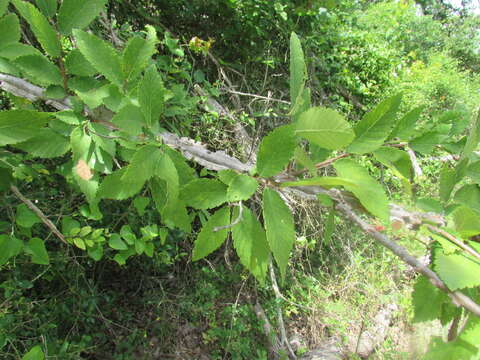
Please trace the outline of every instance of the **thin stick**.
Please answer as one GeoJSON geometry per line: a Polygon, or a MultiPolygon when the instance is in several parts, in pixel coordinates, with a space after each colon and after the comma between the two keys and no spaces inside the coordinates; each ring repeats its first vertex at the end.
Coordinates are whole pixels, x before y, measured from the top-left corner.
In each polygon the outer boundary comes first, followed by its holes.
{"type": "Polygon", "coordinates": [[[31,210],[35,213],[50,230],[64,243],[68,245],[63,234],[59,231],[53,222],[49,220],[43,212],[34,204],[27,198],[22,194],[16,186],[12,185],[10,188],[13,193],[31,210]]]}
{"type": "MultiPolygon", "coordinates": [[[[291,347],[287,337],[281,308],[277,303],[277,319],[280,330],[281,341],[287,349],[289,353],[291,359],[297,359],[296,355],[291,347]]],[[[275,295],[277,299],[282,298],[278,285],[272,262],[270,261],[269,265],[270,269],[270,276],[275,295]]]]}
{"type": "Polygon", "coordinates": [[[378,231],[372,226],[360,218],[352,209],[349,204],[343,201],[339,201],[336,206],[337,209],[345,215],[352,221],[358,225],[363,231],[371,236],[380,243],[392,251],[396,255],[414,268],[414,270],[426,276],[434,286],[447,293],[457,306],[461,306],[480,317],[480,306],[467,296],[459,291],[451,291],[444,282],[440,279],[436,273],[423,264],[416,258],[409,254],[407,250],[393,241],[389,240],[386,235],[378,231]]]}
{"type": "Polygon", "coordinates": [[[278,99],[273,98],[259,95],[241,92],[235,90],[227,89],[225,90],[230,93],[239,95],[252,97],[255,98],[278,102],[290,105],[291,104],[289,101],[278,99]]]}

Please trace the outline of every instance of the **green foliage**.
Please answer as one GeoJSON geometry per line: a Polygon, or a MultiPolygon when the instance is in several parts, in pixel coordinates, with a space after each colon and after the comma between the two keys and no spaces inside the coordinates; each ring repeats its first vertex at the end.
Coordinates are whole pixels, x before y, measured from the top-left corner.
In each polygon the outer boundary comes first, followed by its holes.
{"type": "Polygon", "coordinates": [[[263,138],[258,151],[257,168],[258,173],[263,177],[267,177],[275,175],[283,170],[293,156],[297,142],[292,125],[285,125],[275,129],[269,134],[263,138]]]}
{"type": "Polygon", "coordinates": [[[61,3],[58,15],[58,24],[60,32],[65,35],[70,35],[73,29],[82,29],[88,26],[100,13],[104,8],[107,0],[66,0],[61,3]]]}

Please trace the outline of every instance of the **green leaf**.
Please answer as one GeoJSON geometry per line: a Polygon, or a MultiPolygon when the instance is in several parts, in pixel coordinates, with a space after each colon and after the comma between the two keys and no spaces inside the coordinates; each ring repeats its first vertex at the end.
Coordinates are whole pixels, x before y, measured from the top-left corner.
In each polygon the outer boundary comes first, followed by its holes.
{"type": "Polygon", "coordinates": [[[15,144],[29,139],[37,135],[39,129],[43,127],[47,122],[51,114],[34,111],[24,110],[9,110],[0,112],[0,146],[11,144],[15,144]]]}
{"type": "Polygon", "coordinates": [[[452,214],[455,225],[455,229],[461,236],[468,237],[474,236],[480,234],[480,215],[476,212],[468,207],[464,206],[460,206],[455,209],[452,214]]]}
{"type": "Polygon", "coordinates": [[[300,115],[311,107],[311,92],[309,88],[305,87],[302,92],[301,96],[297,97],[296,103],[293,106],[290,112],[290,114],[292,117],[292,121],[294,122],[298,121],[300,115]]]}
{"type": "Polygon", "coordinates": [[[189,183],[182,188],[180,197],[184,201],[186,205],[198,209],[208,209],[216,207],[227,201],[227,188],[224,184],[217,180],[203,178],[194,180],[189,183]]]}
{"type": "Polygon", "coordinates": [[[305,63],[304,56],[300,41],[297,35],[292,31],[290,39],[290,98],[292,106],[296,103],[297,99],[301,94],[303,90],[307,75],[306,65],[305,63]]]}
{"type": "Polygon", "coordinates": [[[116,125],[123,131],[132,136],[137,136],[143,132],[142,127],[146,125],[144,119],[143,115],[140,109],[140,107],[128,104],[119,110],[120,111],[115,114],[111,121],[116,125]]]}
{"type": "Polygon", "coordinates": [[[16,209],[16,215],[15,220],[17,224],[21,226],[26,228],[30,228],[34,225],[41,222],[40,218],[31,210],[24,204],[23,203],[19,205],[18,205],[16,209]]]}
{"type": "Polygon", "coordinates": [[[275,175],[283,170],[293,156],[297,142],[295,138],[292,125],[284,125],[275,129],[262,139],[259,149],[257,159],[257,170],[260,175],[264,177],[269,177],[275,175]]]}
{"type": "Polygon", "coordinates": [[[157,173],[157,167],[159,162],[162,157],[162,153],[158,147],[151,145],[145,145],[136,151],[130,162],[130,163],[122,179],[123,181],[128,182],[137,183],[141,181],[144,182],[148,180],[152,177],[157,173]]]}
{"type": "Polygon", "coordinates": [[[48,60],[45,56],[41,55],[25,55],[17,58],[14,62],[14,64],[20,67],[22,71],[24,71],[31,81],[42,85],[62,85],[63,83],[62,77],[58,68],[58,67],[48,60]]]}
{"type": "Polygon", "coordinates": [[[63,0],[58,15],[58,23],[60,31],[65,35],[70,35],[73,29],[82,29],[88,26],[100,13],[105,7],[107,0],[63,0]]]}
{"type": "Polygon", "coordinates": [[[90,63],[82,54],[79,49],[74,49],[69,52],[65,59],[65,67],[68,73],[72,75],[85,76],[92,76],[96,74],[96,70],[90,63]]]}
{"type": "Polygon", "coordinates": [[[70,143],[67,138],[48,128],[47,128],[37,130],[37,134],[32,138],[24,142],[14,145],[15,147],[27,152],[33,156],[43,158],[52,158],[64,155],[70,148],[70,143]]]}
{"type": "Polygon", "coordinates": [[[17,43],[20,39],[21,36],[19,20],[16,14],[11,13],[0,19],[0,32],[2,35],[0,38],[0,47],[4,47],[6,45],[13,43],[17,43]]]}
{"type": "Polygon", "coordinates": [[[456,254],[446,255],[441,251],[436,251],[434,259],[433,267],[435,271],[451,291],[454,291],[459,289],[476,287],[480,285],[480,277],[477,275],[480,274],[480,264],[477,260],[470,256],[465,254],[456,254]]]}
{"type": "Polygon", "coordinates": [[[307,153],[301,146],[297,146],[294,153],[295,161],[301,166],[308,170],[309,174],[313,177],[317,176],[317,170],[315,166],[315,164],[307,153]]]}
{"type": "Polygon", "coordinates": [[[476,150],[477,147],[480,140],[480,111],[477,116],[472,121],[467,139],[467,141],[463,150],[462,157],[463,158],[468,157],[472,152],[476,150]]]}
{"type": "Polygon", "coordinates": [[[126,80],[129,81],[133,80],[138,77],[148,64],[152,56],[156,51],[157,38],[155,28],[149,25],[146,26],[147,32],[146,40],[138,35],[130,38],[123,52],[123,70],[126,80]]]}
{"type": "Polygon", "coordinates": [[[412,294],[412,302],[414,309],[414,322],[422,322],[434,320],[441,316],[442,304],[450,301],[446,293],[432,285],[429,279],[422,275],[417,278],[414,286],[414,290],[412,294]]]}
{"type": "Polygon", "coordinates": [[[316,177],[303,180],[294,181],[290,182],[285,182],[281,184],[281,187],[310,186],[319,186],[327,188],[336,187],[334,186],[355,187],[356,183],[346,178],[325,176],[320,177],[316,177]]]}
{"type": "Polygon", "coordinates": [[[7,9],[7,8],[9,4],[9,0],[0,0],[0,16],[4,16],[3,15],[7,9]]]}
{"type": "Polygon", "coordinates": [[[335,229],[335,210],[332,208],[329,212],[323,230],[322,245],[329,245],[331,241],[333,233],[335,229]]]}
{"type": "Polygon", "coordinates": [[[475,184],[467,184],[462,187],[455,193],[454,197],[454,201],[462,204],[475,210],[480,214],[480,187],[475,184]]]}
{"type": "MultiPolygon", "coordinates": [[[[244,206],[242,212],[242,218],[240,222],[232,228],[233,245],[239,257],[240,261],[255,277],[261,284],[264,284],[267,270],[270,252],[265,231],[256,217],[248,208],[244,206]]],[[[232,219],[237,219],[239,215],[239,210],[237,206],[233,213],[232,219]]]]}
{"type": "Polygon", "coordinates": [[[128,249],[128,247],[118,234],[114,233],[116,234],[112,234],[109,240],[109,245],[112,249],[119,250],[124,250],[128,249]]]}
{"type": "Polygon", "coordinates": [[[407,152],[402,150],[390,147],[381,147],[373,153],[373,154],[378,161],[395,171],[398,175],[407,179],[410,179],[412,175],[412,166],[410,158],[407,152]]]}
{"type": "Polygon", "coordinates": [[[144,215],[146,207],[149,205],[150,201],[150,199],[145,197],[136,197],[133,202],[133,204],[139,215],[142,216],[144,215]]]}
{"type": "Polygon", "coordinates": [[[222,245],[226,238],[229,230],[227,229],[222,229],[215,232],[215,228],[229,225],[230,221],[230,209],[227,207],[223,207],[215,212],[208,220],[201,230],[195,242],[192,256],[192,260],[196,261],[205,257],[217,249],[222,245]]]}
{"type": "Polygon", "coordinates": [[[440,181],[439,194],[440,198],[444,203],[448,202],[449,199],[452,191],[456,183],[456,174],[455,170],[451,169],[446,166],[441,170],[440,177],[440,181]]]}
{"type": "Polygon", "coordinates": [[[10,258],[15,256],[19,254],[23,247],[23,242],[13,236],[3,235],[3,233],[0,237],[0,266],[5,264],[10,258]]]}
{"type": "Polygon", "coordinates": [[[28,242],[25,251],[31,255],[33,263],[43,265],[49,265],[49,257],[45,247],[44,241],[39,238],[31,238],[28,242]]]}
{"type": "Polygon", "coordinates": [[[44,354],[42,350],[40,345],[36,345],[27,353],[22,357],[22,360],[44,360],[44,354]]]}
{"type": "Polygon", "coordinates": [[[105,177],[100,185],[98,192],[98,198],[110,199],[119,200],[123,200],[133,196],[139,192],[142,188],[145,182],[142,180],[134,182],[127,182],[122,179],[126,172],[127,168],[122,168],[105,177]]]}
{"type": "Polygon", "coordinates": [[[7,45],[0,48],[0,57],[7,59],[12,61],[19,57],[29,55],[42,55],[41,52],[36,49],[32,46],[19,43],[12,43],[7,45]]]}
{"type": "Polygon", "coordinates": [[[57,0],[35,0],[36,4],[44,16],[48,17],[52,17],[56,14],[57,8],[57,0]]]}
{"type": "Polygon", "coordinates": [[[93,149],[91,137],[85,133],[83,127],[79,126],[71,132],[70,139],[71,147],[73,155],[73,159],[75,163],[79,160],[82,159],[88,162],[92,154],[93,149]]]}
{"type": "Polygon", "coordinates": [[[40,44],[47,54],[55,58],[60,57],[61,51],[61,46],[59,38],[55,30],[42,13],[33,5],[27,2],[18,0],[11,0],[20,14],[29,24],[32,31],[35,35],[40,44]]]}
{"type": "Polygon", "coordinates": [[[298,123],[296,125],[295,134],[308,140],[312,143],[326,149],[333,150],[341,149],[351,143],[355,136],[353,131],[344,117],[335,111],[330,109],[318,107],[313,107],[300,115],[298,123]]]}
{"type": "Polygon", "coordinates": [[[105,76],[109,81],[121,87],[123,84],[123,75],[120,57],[114,48],[109,44],[94,35],[85,32],[81,30],[75,29],[73,33],[77,41],[78,48],[82,54],[98,72],[105,76]]]}
{"type": "Polygon", "coordinates": [[[334,167],[338,175],[342,178],[348,179],[356,184],[355,186],[343,185],[347,190],[352,192],[358,199],[363,206],[371,213],[387,223],[389,222],[389,208],[388,199],[383,188],[375,179],[371,177],[366,169],[353,161],[349,159],[342,159],[334,162],[334,167]]]}
{"type": "Polygon", "coordinates": [[[288,207],[277,192],[266,187],[263,193],[263,216],[265,225],[267,240],[271,250],[280,270],[282,280],[285,280],[286,269],[290,255],[296,236],[293,218],[289,208],[288,207]]]}
{"type": "Polygon", "coordinates": [[[414,139],[409,142],[409,146],[414,150],[423,154],[430,154],[434,150],[435,146],[439,145],[445,137],[445,136],[437,132],[433,131],[432,132],[428,132],[414,139]]]}
{"type": "Polygon", "coordinates": [[[425,106],[420,106],[415,108],[406,114],[401,118],[392,132],[390,136],[391,139],[396,138],[406,141],[410,139],[415,133],[416,124],[421,114],[425,108],[425,106]]]}
{"type": "Polygon", "coordinates": [[[383,101],[379,104],[371,111],[365,115],[360,122],[358,122],[354,129],[356,137],[347,149],[347,151],[358,154],[362,154],[374,151],[380,147],[390,134],[395,121],[395,117],[403,95],[398,94],[383,101]]]}
{"type": "Polygon", "coordinates": [[[418,198],[416,201],[416,206],[420,209],[426,212],[434,212],[440,214],[444,213],[443,212],[443,207],[441,203],[437,200],[433,198],[424,197],[422,198],[418,198]]]}
{"type": "Polygon", "coordinates": [[[429,350],[422,358],[422,360],[441,360],[464,359],[474,359],[473,357],[478,351],[477,349],[467,346],[457,339],[456,341],[446,343],[439,337],[434,337],[429,346],[429,350]]]}
{"type": "Polygon", "coordinates": [[[227,201],[234,202],[243,200],[247,200],[254,194],[258,187],[257,181],[253,178],[249,176],[241,174],[239,174],[231,180],[228,185],[227,194],[227,201]]]}
{"type": "Polygon", "coordinates": [[[129,225],[123,225],[120,231],[120,236],[130,245],[134,245],[135,242],[137,238],[136,236],[129,225]]]}
{"type": "Polygon", "coordinates": [[[79,248],[83,250],[86,250],[86,245],[83,239],[76,237],[78,238],[74,238],[73,241],[74,245],[79,248]]]}
{"type": "Polygon", "coordinates": [[[470,164],[469,164],[466,170],[466,175],[472,179],[476,184],[480,184],[480,161],[476,161],[470,164]]]}
{"type": "Polygon", "coordinates": [[[102,259],[104,253],[103,248],[101,245],[97,245],[92,248],[88,248],[87,252],[88,254],[93,260],[98,261],[102,259]]]}
{"type": "Polygon", "coordinates": [[[139,85],[138,94],[138,99],[142,113],[143,113],[147,126],[153,126],[159,119],[164,110],[164,98],[165,90],[162,80],[154,65],[147,69],[139,85]]]}

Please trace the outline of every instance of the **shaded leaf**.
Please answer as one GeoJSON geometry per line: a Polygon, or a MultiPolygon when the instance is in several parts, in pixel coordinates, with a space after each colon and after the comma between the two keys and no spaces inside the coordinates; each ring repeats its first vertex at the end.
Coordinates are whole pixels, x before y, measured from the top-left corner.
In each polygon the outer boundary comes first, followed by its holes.
{"type": "Polygon", "coordinates": [[[63,83],[59,68],[51,62],[43,55],[27,55],[19,57],[14,61],[15,65],[19,66],[28,76],[32,82],[37,83],[43,85],[62,85],[63,83]]]}
{"type": "Polygon", "coordinates": [[[188,206],[198,209],[208,209],[216,207],[227,201],[227,188],[224,184],[217,180],[203,178],[201,179],[197,179],[190,182],[182,188],[180,197],[186,204],[188,206]]]}
{"type": "Polygon", "coordinates": [[[373,153],[376,159],[383,164],[392,169],[399,175],[407,179],[410,179],[412,175],[412,166],[410,158],[407,152],[403,150],[398,149],[390,147],[381,147],[373,153]]]}
{"type": "Polygon", "coordinates": [[[300,41],[297,35],[292,31],[290,39],[290,99],[292,106],[296,103],[297,99],[301,94],[303,90],[307,75],[306,65],[305,63],[304,56],[300,41]]]}
{"type": "Polygon", "coordinates": [[[31,255],[33,263],[43,265],[48,265],[49,263],[49,257],[44,244],[44,241],[39,238],[31,238],[28,242],[25,251],[31,255]]]}
{"type": "Polygon", "coordinates": [[[441,251],[437,251],[435,254],[433,265],[434,270],[445,283],[452,292],[459,289],[475,287],[480,285],[480,278],[478,275],[480,272],[480,266],[479,262],[468,255],[464,254],[456,254],[446,255],[441,251]]]}
{"type": "Polygon", "coordinates": [[[142,188],[145,182],[141,180],[136,182],[129,182],[122,180],[127,168],[122,168],[105,177],[101,183],[98,192],[98,197],[107,199],[122,200],[129,198],[138,193],[142,188]]]}
{"type": "Polygon", "coordinates": [[[146,26],[147,34],[146,39],[139,36],[135,36],[129,39],[123,51],[123,71],[126,79],[129,81],[134,79],[141,74],[148,64],[152,56],[156,51],[157,38],[155,28],[149,25],[146,26]]]}
{"type": "Polygon", "coordinates": [[[422,275],[417,278],[414,285],[414,290],[412,294],[412,302],[414,310],[414,322],[422,322],[434,320],[441,316],[442,304],[449,302],[449,298],[447,294],[431,284],[429,279],[422,275]]]}
{"type": "Polygon", "coordinates": [[[294,135],[292,125],[284,125],[275,129],[262,139],[259,149],[257,159],[257,170],[260,175],[264,177],[269,177],[275,175],[283,170],[293,156],[297,142],[294,135]]]}
{"type": "Polygon", "coordinates": [[[31,210],[24,204],[23,203],[19,205],[18,205],[16,209],[16,215],[15,220],[17,224],[21,226],[26,228],[30,228],[34,225],[41,222],[40,218],[31,210]]]}
{"type": "Polygon", "coordinates": [[[165,90],[162,79],[154,66],[150,66],[145,73],[143,78],[139,85],[138,94],[138,99],[142,113],[143,113],[147,126],[151,126],[157,122],[164,110],[164,96],[165,90]]]}
{"type": "Polygon", "coordinates": [[[3,34],[0,38],[0,47],[4,47],[6,45],[13,43],[17,43],[20,39],[21,35],[20,30],[20,26],[18,17],[13,13],[11,13],[0,19],[0,34],[3,34]]]}
{"type": "Polygon", "coordinates": [[[257,189],[258,185],[257,181],[253,178],[249,176],[241,174],[239,174],[231,180],[228,185],[227,194],[227,201],[234,202],[242,200],[247,200],[254,194],[257,189]]]}
{"type": "Polygon", "coordinates": [[[57,8],[57,0],[35,0],[35,2],[37,6],[44,16],[48,17],[52,17],[56,14],[57,8]]]}
{"type": "Polygon", "coordinates": [[[15,144],[29,139],[37,135],[39,129],[43,127],[47,122],[51,114],[34,111],[24,110],[9,110],[0,112],[0,146],[11,144],[15,144]]]}
{"type": "Polygon", "coordinates": [[[205,257],[217,249],[222,245],[226,238],[229,230],[227,229],[222,229],[218,231],[214,231],[215,228],[229,225],[230,221],[230,209],[227,207],[223,207],[210,216],[206,224],[202,228],[195,242],[192,256],[192,260],[196,261],[205,257]]]}
{"type": "Polygon", "coordinates": [[[389,138],[397,138],[401,140],[409,140],[415,133],[415,127],[418,120],[421,114],[425,108],[425,106],[420,106],[410,111],[401,118],[392,132],[389,138]]]}
{"type": "Polygon", "coordinates": [[[58,26],[63,35],[69,35],[73,29],[82,29],[88,26],[100,13],[105,7],[107,0],[63,0],[58,13],[58,26]]]}
{"type": "Polygon", "coordinates": [[[38,129],[36,135],[28,140],[14,145],[15,147],[27,152],[34,157],[47,158],[52,158],[64,155],[70,148],[70,143],[67,138],[48,128],[44,128],[42,129],[38,129]]]}
{"type": "Polygon", "coordinates": [[[65,59],[65,67],[68,73],[72,75],[87,76],[92,76],[96,74],[96,70],[90,63],[82,54],[79,49],[74,49],[69,52],[65,59]]]}
{"type": "Polygon", "coordinates": [[[23,242],[13,236],[11,236],[0,234],[0,266],[5,264],[10,258],[15,256],[19,254],[23,247],[23,242]]]}

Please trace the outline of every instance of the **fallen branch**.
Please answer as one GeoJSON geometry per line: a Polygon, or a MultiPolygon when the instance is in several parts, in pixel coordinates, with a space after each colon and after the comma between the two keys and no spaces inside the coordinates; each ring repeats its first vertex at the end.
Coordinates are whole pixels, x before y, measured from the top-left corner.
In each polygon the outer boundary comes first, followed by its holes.
{"type": "Polygon", "coordinates": [[[27,198],[22,194],[16,186],[12,185],[10,188],[13,193],[31,210],[38,216],[41,220],[63,243],[68,244],[64,236],[58,229],[53,222],[49,220],[43,212],[34,204],[27,198]]]}

